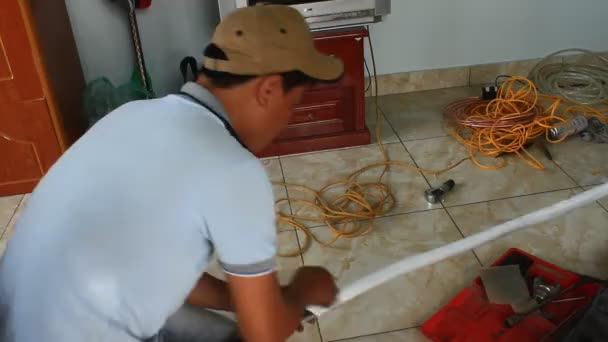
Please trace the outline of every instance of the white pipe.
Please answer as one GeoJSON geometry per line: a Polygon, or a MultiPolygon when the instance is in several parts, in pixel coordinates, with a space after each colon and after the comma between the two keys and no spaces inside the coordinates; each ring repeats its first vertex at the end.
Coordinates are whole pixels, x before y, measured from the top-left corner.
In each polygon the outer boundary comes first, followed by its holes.
{"type": "Polygon", "coordinates": [[[608,195],[608,183],[607,183],[557,203],[551,206],[498,225],[479,233],[426,252],[411,256],[370,274],[347,286],[340,291],[337,301],[331,308],[313,307],[308,308],[316,317],[320,316],[366,292],[397,277],[474,249],[498,238],[529,226],[547,221],[563,215],[573,210],[596,201],[608,195]]]}

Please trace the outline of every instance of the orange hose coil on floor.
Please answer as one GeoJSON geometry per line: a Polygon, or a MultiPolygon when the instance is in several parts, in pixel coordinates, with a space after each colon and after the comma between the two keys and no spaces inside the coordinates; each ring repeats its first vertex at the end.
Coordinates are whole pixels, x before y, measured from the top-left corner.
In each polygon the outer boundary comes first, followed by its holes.
{"type": "Polygon", "coordinates": [[[531,166],[540,169],[544,169],[543,163],[525,148],[526,143],[544,135],[551,143],[562,142],[565,138],[555,141],[549,140],[548,129],[568,123],[573,114],[582,114],[606,120],[601,111],[585,105],[573,104],[560,111],[569,102],[559,97],[539,94],[533,83],[525,77],[515,77],[507,79],[500,88],[497,99],[490,101],[484,101],[478,98],[470,98],[454,102],[446,107],[446,117],[453,125],[453,135],[469,149],[470,156],[442,170],[429,170],[401,161],[391,161],[384,145],[381,140],[380,121],[381,116],[378,105],[377,95],[374,96],[376,115],[376,129],[377,143],[383,155],[383,160],[364,167],[354,172],[345,179],[333,182],[318,191],[307,186],[276,182],[275,184],[312,195],[313,200],[308,200],[290,197],[276,200],[277,224],[285,224],[303,232],[305,239],[298,250],[279,253],[279,256],[288,257],[300,256],[310,245],[311,239],[324,246],[332,246],[339,238],[355,238],[366,234],[373,230],[375,219],[385,215],[394,207],[396,200],[390,186],[383,181],[384,176],[391,166],[399,166],[419,171],[426,174],[441,174],[455,168],[469,159],[477,166],[486,169],[498,169],[506,166],[506,160],[500,157],[497,165],[484,165],[477,160],[476,155],[480,153],[485,155],[496,156],[501,153],[514,153],[531,166]],[[334,236],[326,242],[318,237],[303,221],[324,223],[334,236]],[[316,216],[284,212],[279,209],[279,205],[288,202],[310,208],[317,212],[316,216]],[[358,178],[366,172],[378,168],[382,168],[382,172],[376,181],[362,182],[358,178]],[[329,192],[338,188],[343,189],[336,195],[329,192]],[[550,104],[544,110],[543,103],[550,104]]]}
{"type": "Polygon", "coordinates": [[[589,117],[595,117],[606,122],[606,117],[598,109],[585,105],[575,104],[556,96],[539,94],[535,85],[525,77],[512,77],[505,81],[499,89],[497,98],[491,101],[483,100],[476,98],[469,98],[454,102],[446,107],[445,114],[453,125],[453,131],[455,138],[468,147],[471,160],[478,167],[486,169],[499,169],[506,165],[506,160],[502,157],[497,165],[487,165],[480,163],[476,157],[478,153],[491,156],[497,156],[502,153],[513,153],[534,168],[544,170],[545,165],[526,148],[526,144],[543,136],[549,143],[556,143],[564,141],[568,136],[561,137],[557,140],[550,140],[549,129],[567,125],[574,115],[583,115],[589,117]],[[542,104],[548,104],[545,110],[542,104]]]}

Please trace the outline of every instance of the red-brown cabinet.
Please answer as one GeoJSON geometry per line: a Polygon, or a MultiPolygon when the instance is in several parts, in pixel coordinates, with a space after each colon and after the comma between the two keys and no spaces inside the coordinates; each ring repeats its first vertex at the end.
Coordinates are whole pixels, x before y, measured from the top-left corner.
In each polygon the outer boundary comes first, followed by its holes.
{"type": "Polygon", "coordinates": [[[84,84],[81,68],[64,1],[32,0],[0,0],[0,196],[30,192],[42,176],[59,157],[62,152],[84,131],[84,121],[81,114],[81,95],[84,84]]]}
{"type": "Polygon", "coordinates": [[[259,155],[263,157],[277,155],[281,155],[368,144],[370,143],[370,134],[365,124],[364,73],[363,53],[364,49],[364,39],[367,35],[367,31],[361,27],[341,30],[315,33],[315,42],[319,50],[325,53],[337,56],[345,63],[345,76],[339,81],[334,83],[322,84],[317,85],[306,92],[302,101],[295,109],[288,127],[272,145],[259,155]]]}

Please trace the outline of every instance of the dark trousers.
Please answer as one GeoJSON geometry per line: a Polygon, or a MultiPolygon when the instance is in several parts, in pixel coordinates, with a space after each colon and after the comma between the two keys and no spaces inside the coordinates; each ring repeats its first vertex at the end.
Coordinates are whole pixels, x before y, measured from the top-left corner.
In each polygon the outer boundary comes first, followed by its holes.
{"type": "Polygon", "coordinates": [[[198,308],[188,305],[184,305],[179,311],[169,318],[166,324],[161,330],[158,335],[145,342],[231,342],[242,341],[238,336],[238,326],[234,321],[209,310],[198,308]]]}

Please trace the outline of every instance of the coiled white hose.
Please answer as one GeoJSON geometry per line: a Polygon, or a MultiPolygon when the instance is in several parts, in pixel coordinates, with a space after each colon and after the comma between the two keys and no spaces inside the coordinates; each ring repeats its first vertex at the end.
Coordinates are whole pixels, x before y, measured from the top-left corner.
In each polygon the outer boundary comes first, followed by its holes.
{"type": "Polygon", "coordinates": [[[550,206],[496,226],[479,233],[432,250],[409,257],[370,274],[342,289],[339,295],[337,302],[332,308],[310,307],[309,311],[318,317],[362,294],[397,277],[471,250],[492,241],[521,229],[565,215],[573,210],[589,204],[608,196],[608,182],[592,189],[550,206]]]}
{"type": "Polygon", "coordinates": [[[544,93],[560,96],[574,102],[589,105],[593,105],[603,103],[608,101],[608,59],[592,51],[581,49],[566,49],[554,53],[546,57],[534,67],[530,74],[530,78],[537,86],[540,91],[544,93]],[[555,57],[574,54],[572,53],[580,53],[581,62],[567,62],[565,59],[560,62],[556,62],[555,57]]]}

